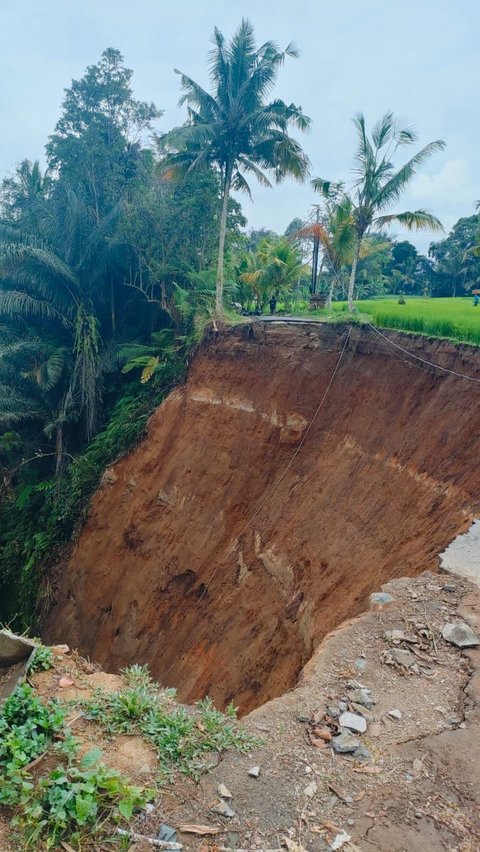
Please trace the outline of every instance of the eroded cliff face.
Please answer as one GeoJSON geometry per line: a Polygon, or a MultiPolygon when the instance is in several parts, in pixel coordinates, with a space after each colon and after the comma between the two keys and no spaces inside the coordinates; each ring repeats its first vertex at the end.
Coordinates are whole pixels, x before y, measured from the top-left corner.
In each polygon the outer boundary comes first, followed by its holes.
{"type": "MultiPolygon", "coordinates": [[[[70,643],[111,669],[135,662],[148,664],[155,678],[177,687],[181,701],[192,701],[209,693],[220,706],[231,700],[244,712],[292,687],[315,646],[328,631],[363,608],[369,594],[388,579],[436,568],[437,554],[468,524],[479,505],[480,385],[434,371],[400,355],[366,328],[354,327],[330,391],[296,458],[269,497],[302,439],[330,379],[347,334],[344,326],[268,324],[241,325],[206,341],[192,363],[187,384],[171,393],[151,419],[146,440],[106,473],[69,563],[58,570],[56,598],[45,629],[46,638],[70,643]]],[[[389,332],[390,339],[431,360],[464,373],[480,376],[480,356],[472,349],[389,332]]]]}

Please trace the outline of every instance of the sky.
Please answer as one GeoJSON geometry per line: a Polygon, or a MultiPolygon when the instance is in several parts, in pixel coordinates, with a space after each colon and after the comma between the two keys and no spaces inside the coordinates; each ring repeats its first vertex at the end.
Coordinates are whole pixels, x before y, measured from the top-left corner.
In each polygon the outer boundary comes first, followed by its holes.
{"type": "MultiPolygon", "coordinates": [[[[300,59],[289,59],[280,73],[275,95],[301,105],[312,121],[312,131],[301,139],[312,164],[312,176],[349,180],[355,137],[350,117],[362,110],[370,126],[385,110],[410,120],[419,132],[419,145],[442,137],[447,148],[430,160],[402,200],[402,209],[426,207],[449,229],[460,216],[472,214],[480,197],[480,117],[478,93],[480,74],[480,5],[477,0],[369,0],[274,0],[185,0],[177,3],[153,0],[0,0],[2,47],[0,54],[0,178],[10,173],[23,158],[43,160],[45,144],[59,117],[64,88],[98,60],[105,47],[116,47],[123,53],[127,67],[134,69],[133,85],[135,97],[154,102],[164,111],[158,130],[167,130],[185,120],[185,108],[178,109],[179,81],[173,70],[177,67],[202,84],[208,86],[207,55],[214,26],[230,37],[243,16],[252,20],[259,43],[273,38],[282,48],[293,39],[301,53],[300,59]]],[[[282,233],[293,217],[307,218],[317,198],[309,186],[288,181],[272,190],[253,185],[253,202],[241,199],[250,228],[266,227],[282,233]]],[[[396,228],[391,235],[412,240],[420,250],[427,250],[432,234],[411,235],[396,228]]]]}

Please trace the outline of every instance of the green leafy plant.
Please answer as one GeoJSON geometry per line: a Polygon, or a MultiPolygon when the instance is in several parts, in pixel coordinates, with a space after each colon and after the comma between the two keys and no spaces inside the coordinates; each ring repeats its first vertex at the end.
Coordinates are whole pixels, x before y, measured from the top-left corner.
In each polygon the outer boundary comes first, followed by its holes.
{"type": "Polygon", "coordinates": [[[17,688],[5,702],[0,713],[0,772],[3,777],[0,789],[0,804],[16,805],[25,790],[24,784],[29,790],[29,782],[26,776],[28,765],[49,749],[57,738],[59,748],[70,754],[73,750],[73,738],[69,729],[65,727],[65,715],[63,709],[55,702],[43,704],[28,683],[17,688]]]}
{"type": "Polygon", "coordinates": [[[196,779],[208,767],[210,755],[232,748],[245,753],[259,742],[237,723],[235,707],[230,706],[225,714],[215,708],[212,701],[207,698],[188,709],[173,702],[174,691],[161,689],[151,681],[145,668],[136,666],[124,671],[128,686],[119,692],[108,694],[98,690],[93,700],[88,701],[86,709],[87,718],[100,722],[111,736],[120,733],[137,733],[151,742],[156,749],[161,767],[167,774],[176,769],[196,779]]]}
{"type": "Polygon", "coordinates": [[[100,763],[101,750],[96,749],[85,755],[77,762],[78,744],[65,721],[65,711],[55,702],[43,703],[28,684],[23,684],[14,691],[0,710],[0,806],[15,808],[11,823],[19,832],[18,847],[23,849],[56,848],[61,839],[81,845],[83,836],[105,833],[106,825],[130,819],[135,809],[144,806],[153,795],[153,791],[143,791],[100,763]],[[43,777],[32,771],[37,764],[40,768],[46,755],[57,755],[63,762],[43,777]]]}
{"type": "Polygon", "coordinates": [[[47,670],[53,667],[53,653],[51,648],[44,646],[40,644],[36,649],[28,667],[29,673],[33,673],[47,670]]]}
{"type": "Polygon", "coordinates": [[[40,782],[35,788],[25,791],[22,801],[22,812],[17,821],[25,833],[26,847],[36,849],[42,837],[48,848],[54,848],[63,838],[68,838],[69,842],[79,844],[87,830],[90,835],[99,833],[105,821],[131,820],[134,810],[145,806],[153,791],[144,792],[139,788],[129,784],[116,772],[98,763],[102,750],[96,749],[86,754],[77,766],[59,766],[40,782]]]}

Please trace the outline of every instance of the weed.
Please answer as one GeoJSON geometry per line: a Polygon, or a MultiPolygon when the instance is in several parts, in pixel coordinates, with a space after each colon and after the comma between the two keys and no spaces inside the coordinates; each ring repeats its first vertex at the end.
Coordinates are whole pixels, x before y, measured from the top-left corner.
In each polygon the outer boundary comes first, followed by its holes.
{"type": "Polygon", "coordinates": [[[17,821],[24,831],[26,839],[26,848],[38,848],[38,843],[42,836],[46,839],[47,848],[53,848],[64,838],[68,837],[70,843],[80,844],[85,830],[94,835],[106,821],[130,820],[135,809],[144,806],[150,794],[146,794],[139,788],[130,785],[117,773],[97,763],[102,751],[97,749],[85,755],[78,766],[59,766],[38,784],[36,788],[26,792],[22,800],[23,810],[17,821]]]}
{"type": "Polygon", "coordinates": [[[43,703],[28,684],[23,684],[14,691],[0,710],[0,806],[15,808],[11,824],[21,832],[16,849],[38,849],[41,843],[48,849],[55,848],[62,839],[81,845],[83,833],[93,834],[103,832],[108,822],[130,819],[135,808],[143,806],[152,795],[151,791],[144,792],[130,785],[119,775],[98,762],[101,752],[96,750],[86,755],[77,763],[78,744],[65,722],[65,713],[56,702],[43,703]],[[31,772],[34,765],[38,764],[35,774],[41,771],[42,760],[47,754],[58,755],[62,763],[37,782],[31,772]]]}
{"type": "Polygon", "coordinates": [[[86,713],[88,718],[98,721],[103,725],[110,736],[120,733],[137,733],[151,742],[156,749],[162,771],[167,774],[177,769],[183,773],[197,779],[208,764],[209,755],[231,748],[244,752],[256,745],[258,741],[237,724],[235,707],[230,706],[225,714],[217,710],[209,698],[197,703],[194,708],[187,709],[173,703],[174,691],[161,689],[151,681],[147,671],[137,666],[125,671],[128,686],[119,692],[108,694],[98,691],[93,699],[87,702],[86,713]]]}
{"type": "Polygon", "coordinates": [[[53,655],[52,649],[39,644],[34,653],[28,667],[28,672],[31,674],[40,671],[46,671],[54,666],[53,655]]]}

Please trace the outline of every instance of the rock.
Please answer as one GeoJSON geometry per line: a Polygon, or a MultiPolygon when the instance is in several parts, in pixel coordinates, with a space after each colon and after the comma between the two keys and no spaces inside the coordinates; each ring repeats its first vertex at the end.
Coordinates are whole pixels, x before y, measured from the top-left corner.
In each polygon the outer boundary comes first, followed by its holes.
{"type": "Polygon", "coordinates": [[[390,652],[391,656],[397,664],[406,668],[410,668],[411,666],[416,664],[416,657],[409,651],[404,649],[398,648],[392,648],[390,652]]]}
{"type": "Polygon", "coordinates": [[[367,664],[367,660],[363,658],[359,657],[354,661],[354,665],[355,667],[358,671],[362,671],[366,668],[367,664]]]}
{"type": "Polygon", "coordinates": [[[370,690],[365,687],[355,690],[350,697],[352,702],[363,706],[368,709],[372,709],[375,703],[370,690]]]}
{"type": "Polygon", "coordinates": [[[340,712],[344,712],[348,710],[348,706],[347,702],[343,701],[339,701],[338,703],[338,707],[340,711],[340,712]]]}
{"type": "Polygon", "coordinates": [[[258,778],[260,774],[260,766],[254,766],[248,770],[248,775],[255,778],[258,778]]]}
{"type": "Polygon", "coordinates": [[[355,713],[359,714],[364,717],[367,721],[372,721],[373,717],[369,714],[368,714],[364,705],[357,704],[356,702],[351,702],[351,706],[352,706],[355,713]]]}
{"type": "Polygon", "coordinates": [[[448,592],[454,592],[456,591],[456,587],[455,585],[450,583],[447,583],[442,586],[442,590],[448,592]]]}
{"type": "Polygon", "coordinates": [[[317,792],[318,788],[317,784],[314,780],[305,788],[304,793],[305,797],[309,798],[313,798],[317,792]]]}
{"type": "Polygon", "coordinates": [[[332,738],[332,732],[327,728],[314,728],[313,732],[314,736],[319,738],[326,742],[330,742],[332,738]]]}
{"type": "Polygon", "coordinates": [[[350,841],[351,837],[348,833],[343,830],[335,836],[333,841],[330,846],[330,850],[340,850],[344,845],[350,841]]]}
{"type": "Polygon", "coordinates": [[[405,634],[403,630],[397,629],[390,630],[386,630],[384,634],[384,638],[388,641],[401,641],[405,639],[405,634]]]}
{"type": "Polygon", "coordinates": [[[340,714],[340,710],[337,706],[333,705],[327,705],[326,710],[327,714],[332,718],[337,718],[340,714]]]}
{"type": "Polygon", "coordinates": [[[233,797],[231,793],[226,786],[223,783],[218,786],[218,794],[224,799],[232,799],[233,797]]]}
{"type": "Polygon", "coordinates": [[[342,727],[346,727],[356,732],[360,733],[364,733],[367,729],[367,725],[366,721],[363,716],[349,712],[343,712],[339,719],[339,723],[342,727]]]}
{"type": "Polygon", "coordinates": [[[356,680],[351,679],[347,681],[345,685],[348,690],[362,689],[366,689],[365,685],[356,680]]]}
{"type": "Polygon", "coordinates": [[[157,836],[157,839],[162,841],[175,843],[177,841],[176,830],[173,828],[165,824],[162,824],[159,829],[157,836]]]}
{"type": "Polygon", "coordinates": [[[358,748],[361,746],[361,742],[348,731],[344,731],[332,739],[331,746],[336,753],[343,754],[353,753],[358,748]]]}
{"type": "Polygon", "coordinates": [[[211,808],[211,811],[227,818],[234,818],[235,814],[234,810],[229,806],[227,802],[221,800],[218,804],[211,808]]]}
{"type": "Polygon", "coordinates": [[[14,634],[7,630],[0,630],[0,668],[8,667],[22,661],[27,659],[36,647],[35,643],[20,636],[14,634]]]}
{"type": "Polygon", "coordinates": [[[462,648],[474,647],[480,645],[480,641],[468,624],[464,623],[459,623],[455,624],[451,623],[447,623],[442,630],[442,635],[445,641],[462,648]]]}
{"type": "Polygon", "coordinates": [[[365,747],[362,745],[353,752],[354,758],[361,761],[368,761],[368,762],[372,761],[373,757],[372,753],[365,747]]]}
{"type": "Polygon", "coordinates": [[[400,721],[402,717],[402,712],[398,709],[396,708],[388,711],[388,715],[392,718],[398,721],[400,721]]]}
{"type": "Polygon", "coordinates": [[[384,592],[378,592],[370,594],[370,604],[372,608],[378,609],[382,609],[387,607],[394,603],[395,599],[392,595],[384,592]]]}

